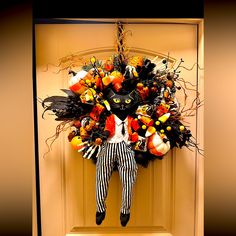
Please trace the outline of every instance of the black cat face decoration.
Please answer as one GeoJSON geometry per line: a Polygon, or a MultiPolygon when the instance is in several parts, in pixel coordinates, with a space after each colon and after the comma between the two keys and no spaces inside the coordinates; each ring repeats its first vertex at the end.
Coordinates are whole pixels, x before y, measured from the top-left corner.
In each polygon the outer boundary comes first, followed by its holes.
{"type": "Polygon", "coordinates": [[[107,93],[107,99],[110,104],[112,110],[116,110],[116,111],[120,110],[120,112],[121,112],[133,109],[138,103],[140,101],[140,97],[138,93],[134,90],[127,94],[119,94],[115,92],[111,89],[109,89],[107,93]]]}

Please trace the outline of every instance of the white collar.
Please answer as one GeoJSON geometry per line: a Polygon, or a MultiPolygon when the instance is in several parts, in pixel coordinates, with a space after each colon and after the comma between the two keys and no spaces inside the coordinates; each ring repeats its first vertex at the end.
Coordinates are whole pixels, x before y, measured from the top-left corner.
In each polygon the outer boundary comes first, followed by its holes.
{"type": "Polygon", "coordinates": [[[115,115],[114,114],[115,120],[115,121],[118,126],[122,124],[122,122],[125,122],[126,123],[128,119],[128,117],[125,117],[127,118],[123,121],[118,117],[115,115]]]}

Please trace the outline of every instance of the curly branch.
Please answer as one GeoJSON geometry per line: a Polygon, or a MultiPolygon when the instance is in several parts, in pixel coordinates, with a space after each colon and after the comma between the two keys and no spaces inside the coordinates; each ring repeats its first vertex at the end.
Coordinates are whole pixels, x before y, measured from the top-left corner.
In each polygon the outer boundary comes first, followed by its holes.
{"type": "Polygon", "coordinates": [[[71,127],[71,120],[67,120],[69,121],[62,121],[58,126],[57,124],[55,134],[47,138],[45,141],[46,144],[48,149],[46,153],[44,153],[43,158],[52,150],[52,146],[53,144],[58,138],[60,134],[60,133],[65,131],[71,127]],[[70,124],[69,125],[69,126],[66,125],[70,124]]]}

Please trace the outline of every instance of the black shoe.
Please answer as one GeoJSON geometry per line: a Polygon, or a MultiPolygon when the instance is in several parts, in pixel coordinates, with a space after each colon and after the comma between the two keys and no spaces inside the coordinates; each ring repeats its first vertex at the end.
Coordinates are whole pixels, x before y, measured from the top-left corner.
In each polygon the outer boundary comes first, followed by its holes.
{"type": "Polygon", "coordinates": [[[96,224],[99,225],[100,225],[105,218],[105,211],[103,212],[96,212],[96,224]]]}
{"type": "Polygon", "coordinates": [[[128,222],[130,218],[130,214],[131,213],[127,214],[120,213],[120,221],[122,226],[125,227],[128,222]]]}

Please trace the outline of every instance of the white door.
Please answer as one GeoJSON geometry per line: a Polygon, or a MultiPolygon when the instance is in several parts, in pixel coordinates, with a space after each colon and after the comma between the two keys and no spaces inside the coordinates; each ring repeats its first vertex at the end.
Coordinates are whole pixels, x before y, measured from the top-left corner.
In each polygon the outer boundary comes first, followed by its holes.
{"type": "MultiPolygon", "coordinates": [[[[164,159],[151,162],[147,168],[139,167],[137,181],[135,187],[130,221],[126,228],[121,228],[119,220],[119,210],[121,202],[121,186],[118,173],[114,172],[110,183],[107,204],[107,215],[101,226],[95,225],[95,165],[89,160],[85,160],[75,151],[71,147],[67,139],[68,132],[64,131],[54,143],[50,152],[43,158],[43,154],[47,151],[46,139],[55,133],[55,129],[58,124],[54,116],[45,115],[45,120],[41,117],[43,110],[39,103],[38,106],[39,161],[42,236],[53,236],[78,235],[82,233],[86,235],[103,235],[107,234],[122,235],[126,233],[133,235],[145,235],[151,232],[155,235],[190,236],[198,236],[203,235],[203,160],[196,150],[191,151],[186,148],[171,151],[164,159]]],[[[53,95],[64,95],[60,88],[68,88],[68,67],[77,66],[85,59],[95,54],[99,57],[107,57],[113,48],[116,35],[116,28],[114,24],[102,24],[36,24],[36,51],[37,93],[38,99],[53,95]]],[[[183,21],[177,24],[157,21],[154,25],[147,22],[140,24],[127,24],[124,29],[130,30],[126,37],[127,46],[139,53],[148,53],[153,59],[156,52],[169,56],[178,60],[183,57],[185,66],[189,68],[196,62],[202,63],[202,50],[203,46],[201,30],[198,22],[183,21]]],[[[202,116],[203,112],[201,108],[194,117],[188,119],[191,131],[203,148],[203,121],[202,116]]],[[[203,99],[203,73],[195,66],[191,71],[182,69],[181,76],[187,81],[198,86],[198,89],[203,99]]],[[[192,101],[196,96],[196,91],[188,91],[190,106],[192,101]]],[[[181,94],[178,99],[183,103],[183,98],[181,94]]]]}

